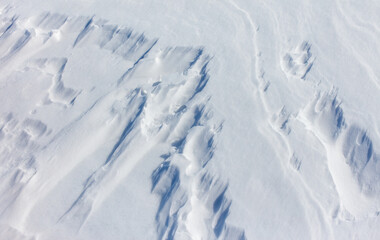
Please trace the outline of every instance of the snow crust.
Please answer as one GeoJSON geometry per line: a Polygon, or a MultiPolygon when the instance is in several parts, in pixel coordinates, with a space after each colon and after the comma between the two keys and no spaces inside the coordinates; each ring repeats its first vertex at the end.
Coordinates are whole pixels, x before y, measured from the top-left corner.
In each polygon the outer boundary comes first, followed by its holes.
{"type": "Polygon", "coordinates": [[[380,102],[380,48],[379,3],[375,1],[248,1],[244,0],[204,1],[77,1],[3,0],[0,4],[0,239],[293,239],[378,239],[380,235],[380,154],[380,111],[376,103],[380,102]]]}

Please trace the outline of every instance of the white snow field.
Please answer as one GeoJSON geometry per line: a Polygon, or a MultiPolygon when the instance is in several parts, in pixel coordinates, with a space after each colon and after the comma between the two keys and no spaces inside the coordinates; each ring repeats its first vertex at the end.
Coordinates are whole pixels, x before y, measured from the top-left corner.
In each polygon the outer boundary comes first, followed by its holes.
{"type": "Polygon", "coordinates": [[[219,239],[234,240],[257,239],[380,239],[380,0],[282,0],[139,1],[135,0],[0,0],[0,240],[70,240],[219,239]]]}

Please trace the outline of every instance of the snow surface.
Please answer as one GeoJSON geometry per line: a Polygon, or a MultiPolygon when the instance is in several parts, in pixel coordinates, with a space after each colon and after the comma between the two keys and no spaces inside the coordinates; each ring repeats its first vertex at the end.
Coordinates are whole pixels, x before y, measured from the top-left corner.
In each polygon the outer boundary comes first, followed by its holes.
{"type": "Polygon", "coordinates": [[[0,239],[239,239],[380,239],[380,111],[377,104],[380,100],[380,2],[374,0],[354,1],[330,0],[308,1],[293,0],[285,1],[238,0],[206,1],[163,1],[78,0],[52,1],[30,0],[0,0],[0,239]]]}

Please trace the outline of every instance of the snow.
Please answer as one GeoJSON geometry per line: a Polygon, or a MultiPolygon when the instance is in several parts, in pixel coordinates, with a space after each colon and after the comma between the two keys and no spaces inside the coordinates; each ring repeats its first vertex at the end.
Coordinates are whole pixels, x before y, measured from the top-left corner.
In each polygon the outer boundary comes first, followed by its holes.
{"type": "Polygon", "coordinates": [[[274,239],[379,239],[380,185],[380,128],[379,124],[380,112],[376,103],[380,101],[380,49],[379,2],[372,0],[360,1],[249,1],[245,0],[201,1],[80,1],[2,0],[0,7],[0,239],[274,239]]]}

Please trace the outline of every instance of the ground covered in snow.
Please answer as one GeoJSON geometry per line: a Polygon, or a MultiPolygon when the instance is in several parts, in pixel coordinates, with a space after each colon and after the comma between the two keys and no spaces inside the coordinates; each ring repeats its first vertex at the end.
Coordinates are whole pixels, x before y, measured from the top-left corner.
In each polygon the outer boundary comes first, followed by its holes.
{"type": "Polygon", "coordinates": [[[329,0],[313,1],[290,0],[286,1],[239,0],[205,1],[159,1],[17,0],[0,0],[0,240],[87,239],[380,239],[380,111],[377,105],[380,101],[380,3],[374,0],[356,1],[329,0]]]}

